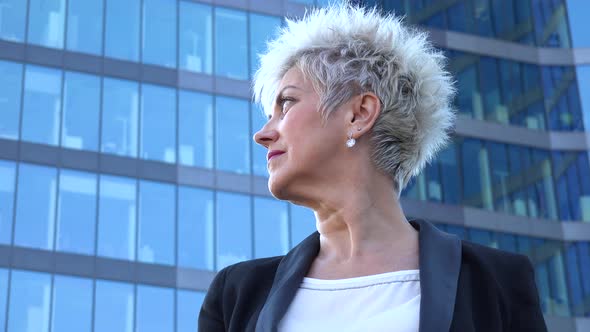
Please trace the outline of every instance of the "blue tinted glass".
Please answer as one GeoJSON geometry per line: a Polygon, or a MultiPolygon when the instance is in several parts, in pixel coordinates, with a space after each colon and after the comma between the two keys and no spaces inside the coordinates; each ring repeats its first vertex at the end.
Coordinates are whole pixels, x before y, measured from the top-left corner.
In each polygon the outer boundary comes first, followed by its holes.
{"type": "Polygon", "coordinates": [[[458,93],[456,98],[457,106],[461,114],[478,119],[483,120],[483,113],[481,105],[481,98],[479,98],[479,91],[477,91],[477,72],[474,66],[470,66],[457,73],[458,93]]]}
{"type": "Polygon", "coordinates": [[[19,120],[22,83],[22,65],[15,63],[3,61],[0,61],[0,110],[2,110],[2,121],[0,121],[0,138],[4,138],[16,140],[19,136],[19,120]]]}
{"type": "Polygon", "coordinates": [[[467,239],[467,233],[465,228],[461,226],[449,225],[448,224],[445,231],[452,234],[456,235],[460,238],[464,240],[467,239]]]}
{"type": "Polygon", "coordinates": [[[61,103],[62,73],[58,70],[37,66],[27,65],[25,71],[25,77],[24,100],[22,122],[22,140],[38,143],[57,145],[59,136],[59,127],[61,103]]]}
{"type": "Polygon", "coordinates": [[[495,238],[494,233],[487,231],[480,230],[474,229],[469,229],[469,240],[476,243],[487,246],[497,248],[498,246],[497,242],[495,238]]]}
{"type": "Polygon", "coordinates": [[[101,175],[100,180],[98,235],[98,255],[116,258],[131,260],[135,259],[136,217],[136,184],[135,180],[119,177],[101,175]]]}
{"type": "Polygon", "coordinates": [[[92,314],[93,284],[92,280],[75,277],[55,275],[53,284],[52,321],[52,331],[75,332],[91,331],[92,326],[91,322],[92,314]]]}
{"type": "Polygon", "coordinates": [[[266,117],[264,113],[260,107],[256,104],[252,104],[251,121],[251,125],[252,131],[250,135],[251,139],[252,151],[252,165],[254,174],[260,176],[268,177],[267,164],[267,154],[268,150],[263,146],[256,143],[253,138],[254,134],[260,130],[264,126],[266,122],[266,117]]]}
{"type": "Polygon", "coordinates": [[[175,150],[176,146],[176,94],[174,89],[145,84],[142,87],[141,110],[141,127],[140,156],[145,159],[157,160],[175,164],[176,156],[175,150]]]}
{"type": "Polygon", "coordinates": [[[98,141],[99,131],[98,127],[99,119],[100,97],[100,79],[95,76],[71,72],[65,72],[63,107],[62,118],[61,145],[68,148],[98,151],[98,141]]]}
{"type": "Polygon", "coordinates": [[[511,209],[509,197],[509,185],[510,183],[509,178],[508,157],[505,144],[503,144],[488,142],[488,147],[491,177],[494,199],[494,206],[496,211],[511,212],[511,209]]]}
{"type": "Polygon", "coordinates": [[[216,168],[222,170],[240,173],[249,173],[250,167],[249,149],[250,145],[249,128],[249,106],[247,101],[233,98],[223,97],[216,97],[216,168]]]}
{"type": "Polygon", "coordinates": [[[96,280],[96,289],[94,313],[94,332],[132,332],[134,320],[134,286],[126,283],[96,280]]]}
{"type": "Polygon", "coordinates": [[[28,43],[35,44],[55,48],[64,48],[64,42],[65,11],[66,0],[29,0],[29,11],[28,43]]]}
{"type": "Polygon", "coordinates": [[[496,59],[486,57],[482,57],[479,62],[480,80],[480,86],[484,104],[485,106],[485,119],[488,120],[507,124],[509,121],[506,107],[500,106],[500,102],[499,79],[496,59]]]}
{"type": "Polygon", "coordinates": [[[5,244],[10,244],[12,235],[13,206],[14,202],[15,178],[15,163],[0,160],[0,243],[5,244]]]}
{"type": "Polygon", "coordinates": [[[581,189],[580,199],[579,206],[581,216],[581,220],[586,221],[590,221],[590,166],[588,160],[589,155],[583,152],[578,154],[578,158],[577,162],[580,179],[581,189]]]}
{"type": "Polygon", "coordinates": [[[250,196],[221,192],[217,192],[216,218],[217,258],[217,271],[229,265],[252,258],[252,230],[250,200],[250,196]]]}
{"type": "Polygon", "coordinates": [[[205,295],[204,293],[184,290],[177,290],[177,327],[176,332],[195,332],[197,327],[198,314],[202,305],[205,295]]]}
{"type": "Polygon", "coordinates": [[[262,15],[251,13],[249,22],[250,26],[250,78],[259,67],[259,63],[258,54],[263,53],[266,49],[266,43],[269,39],[273,39],[276,35],[277,31],[281,24],[281,17],[262,15]]]}
{"type": "Polygon", "coordinates": [[[56,225],[56,250],[72,252],[90,255],[94,254],[95,231],[96,215],[96,196],[97,180],[95,174],[62,169],[60,172],[59,183],[57,220],[56,225]]]}
{"type": "Polygon", "coordinates": [[[51,168],[21,163],[19,166],[15,232],[14,245],[52,250],[53,249],[54,235],[54,223],[56,204],[56,170],[51,168]]]}
{"type": "Polygon", "coordinates": [[[177,1],[173,0],[143,0],[142,22],[143,26],[142,33],[142,44],[143,48],[142,57],[143,62],[158,65],[175,68],[176,66],[176,25],[176,7],[177,1]]]}
{"type": "Polygon", "coordinates": [[[444,202],[450,204],[459,204],[460,200],[460,189],[461,177],[459,172],[459,168],[457,154],[457,150],[454,142],[451,142],[445,149],[441,151],[438,158],[440,165],[442,174],[441,179],[444,192],[443,193],[444,202]]]}
{"type": "Polygon", "coordinates": [[[8,270],[0,268],[0,329],[3,330],[5,325],[6,319],[7,298],[8,290],[8,270]]]}
{"type": "Polygon", "coordinates": [[[30,331],[47,332],[49,327],[51,292],[51,276],[44,273],[12,270],[11,276],[9,312],[8,323],[8,331],[30,331]]]}
{"type": "Polygon", "coordinates": [[[214,270],[213,261],[214,217],[213,193],[208,190],[179,186],[178,189],[178,266],[210,270],[214,270]]]}
{"type": "Polygon", "coordinates": [[[149,181],[141,181],[139,185],[139,218],[138,225],[139,229],[138,236],[138,260],[144,262],[174,265],[174,257],[175,215],[175,189],[173,185],[153,182],[149,181]]]}
{"type": "Polygon", "coordinates": [[[576,74],[579,88],[580,96],[581,107],[583,112],[583,122],[585,130],[590,130],[590,66],[577,66],[576,69],[576,74]]]}
{"type": "Polygon", "coordinates": [[[555,198],[555,192],[553,187],[551,163],[548,152],[543,150],[531,149],[532,153],[532,162],[536,172],[539,172],[542,178],[537,181],[534,188],[536,196],[539,211],[537,212],[542,218],[557,219],[557,210],[555,198]]]}
{"type": "Polygon", "coordinates": [[[287,203],[270,198],[264,198],[256,197],[254,200],[254,218],[255,228],[254,232],[255,236],[254,240],[255,248],[255,258],[275,256],[285,254],[289,249],[289,225],[287,207],[287,203]]]}
{"type": "Polygon", "coordinates": [[[585,47],[590,47],[590,34],[588,34],[588,29],[587,14],[590,13],[590,2],[583,0],[566,0],[567,8],[567,14],[569,22],[569,26],[571,31],[572,47],[578,48],[585,47]]]}
{"type": "Polygon", "coordinates": [[[462,155],[463,177],[469,179],[474,179],[474,181],[463,181],[463,200],[465,205],[467,205],[481,208],[484,207],[484,187],[486,184],[489,189],[489,185],[485,181],[490,179],[487,175],[487,163],[484,158],[485,152],[480,141],[471,139],[465,139],[462,145],[462,155]]]}
{"type": "Polygon", "coordinates": [[[498,243],[499,249],[500,249],[512,252],[517,252],[516,247],[516,239],[514,235],[502,233],[498,233],[498,243]]]}
{"type": "Polygon", "coordinates": [[[124,1],[116,0],[106,0],[105,56],[133,61],[139,61],[140,23],[140,0],[128,0],[124,1]]]}
{"type": "Polygon", "coordinates": [[[571,301],[572,314],[575,316],[584,316],[583,293],[581,285],[580,276],[580,271],[578,267],[578,260],[576,248],[576,244],[568,244],[566,247],[566,254],[567,278],[568,284],[569,294],[571,301]]]}
{"type": "Polygon", "coordinates": [[[204,94],[181,90],[180,89],[179,94],[178,119],[178,145],[179,163],[186,165],[209,168],[213,168],[213,100],[211,95],[204,94]]]}
{"type": "Polygon", "coordinates": [[[101,152],[133,157],[137,157],[138,141],[138,105],[139,101],[138,94],[138,84],[135,82],[112,79],[105,78],[103,82],[103,104],[102,119],[101,152]]]}
{"type": "Polygon", "coordinates": [[[18,42],[24,41],[25,35],[25,19],[27,7],[27,1],[19,0],[0,0],[0,39],[3,39],[18,42]]]}
{"type": "MultiPolygon", "coordinates": [[[[465,4],[462,0],[452,6],[447,10],[447,14],[448,28],[451,30],[463,32],[468,32],[468,28],[466,20],[467,18],[465,4]]],[[[470,20],[472,17],[470,14],[469,16],[470,20]]]]}
{"type": "MultiPolygon", "coordinates": [[[[135,332],[151,332],[174,331],[174,293],[172,289],[151,286],[137,285],[137,292],[136,326],[135,332]]],[[[197,312],[197,307],[194,311],[197,312]]]]}
{"type": "Polygon", "coordinates": [[[191,71],[210,74],[212,71],[212,11],[211,6],[193,3],[186,1],[180,1],[179,36],[179,54],[180,68],[191,71]]]}
{"type": "Polygon", "coordinates": [[[246,13],[242,11],[233,10],[216,7],[215,12],[215,71],[216,75],[229,77],[229,78],[245,80],[248,78],[248,64],[247,41],[247,20],[246,13]]]}
{"type": "Polygon", "coordinates": [[[570,314],[569,307],[569,298],[567,290],[562,250],[556,242],[551,241],[550,245],[555,252],[549,261],[549,271],[551,289],[550,287],[554,313],[560,316],[567,316],[570,314]]]}
{"type": "Polygon", "coordinates": [[[300,242],[311,234],[316,231],[316,221],[313,210],[301,206],[290,204],[291,216],[291,240],[292,246],[296,246],[300,242]]]}
{"type": "Polygon", "coordinates": [[[440,177],[440,171],[438,159],[426,165],[423,173],[426,175],[428,192],[428,200],[440,202],[442,199],[442,191],[440,177]]]}
{"type": "Polygon", "coordinates": [[[577,245],[577,255],[578,253],[581,280],[584,297],[590,296],[590,247],[588,242],[579,242],[577,245]]]}
{"type": "Polygon", "coordinates": [[[99,55],[102,53],[102,44],[103,40],[102,36],[103,26],[103,4],[104,0],[68,0],[68,6],[67,29],[67,38],[66,47],[68,50],[99,55]]]}

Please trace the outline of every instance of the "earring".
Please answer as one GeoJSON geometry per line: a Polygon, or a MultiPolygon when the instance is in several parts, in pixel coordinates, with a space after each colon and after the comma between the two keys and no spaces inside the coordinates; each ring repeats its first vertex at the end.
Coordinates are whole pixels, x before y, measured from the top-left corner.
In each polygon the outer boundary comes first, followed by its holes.
{"type": "Polygon", "coordinates": [[[356,143],[356,141],[352,136],[352,131],[349,131],[349,136],[347,142],[346,140],[346,144],[348,148],[352,148],[356,143]]]}

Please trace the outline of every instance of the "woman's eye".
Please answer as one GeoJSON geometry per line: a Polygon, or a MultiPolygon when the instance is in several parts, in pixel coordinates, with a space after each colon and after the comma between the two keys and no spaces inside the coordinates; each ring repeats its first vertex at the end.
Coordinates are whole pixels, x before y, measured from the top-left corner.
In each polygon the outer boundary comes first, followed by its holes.
{"type": "Polygon", "coordinates": [[[285,113],[288,108],[293,100],[289,98],[285,98],[281,100],[281,109],[282,113],[285,113]]]}

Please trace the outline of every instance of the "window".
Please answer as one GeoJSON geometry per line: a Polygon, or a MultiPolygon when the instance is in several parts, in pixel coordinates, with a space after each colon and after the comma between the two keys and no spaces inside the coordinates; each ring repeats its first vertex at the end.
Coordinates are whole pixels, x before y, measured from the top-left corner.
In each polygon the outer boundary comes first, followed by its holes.
{"type": "Polygon", "coordinates": [[[208,74],[212,74],[212,43],[212,11],[211,6],[185,1],[180,1],[179,20],[179,53],[180,69],[208,74]]]}
{"type": "Polygon", "coordinates": [[[8,324],[8,331],[30,331],[47,332],[49,329],[50,307],[51,287],[51,278],[49,274],[35,272],[12,270],[10,288],[10,298],[8,324]]]}
{"type": "Polygon", "coordinates": [[[124,1],[116,0],[106,0],[106,3],[105,56],[132,61],[139,61],[140,23],[140,0],[128,0],[124,1]]]}
{"type": "Polygon", "coordinates": [[[475,229],[470,229],[468,230],[469,234],[469,240],[476,243],[490,247],[497,248],[498,248],[498,245],[495,237],[495,233],[488,231],[481,230],[475,229]]]}
{"type": "Polygon", "coordinates": [[[511,189],[510,200],[511,207],[510,211],[514,214],[521,216],[527,216],[527,192],[524,184],[525,176],[522,158],[527,152],[522,146],[508,145],[509,171],[511,175],[509,179],[511,189]]]}
{"type": "Polygon", "coordinates": [[[145,83],[142,87],[141,108],[141,158],[155,160],[171,163],[175,163],[176,159],[176,93],[174,89],[151,85],[145,83]]]}
{"type": "Polygon", "coordinates": [[[590,166],[588,161],[589,155],[583,152],[578,154],[577,165],[579,173],[581,188],[579,207],[580,210],[581,220],[586,221],[590,221],[590,166]]]}
{"type": "Polygon", "coordinates": [[[221,192],[217,192],[216,220],[217,270],[220,270],[229,265],[252,258],[252,226],[251,217],[250,197],[245,195],[221,192]]]}
{"type": "Polygon", "coordinates": [[[179,145],[178,151],[179,157],[179,163],[184,165],[211,168],[213,167],[213,99],[211,95],[180,90],[179,95],[178,133],[179,145]]]}
{"type": "Polygon", "coordinates": [[[553,256],[549,259],[549,268],[548,270],[550,278],[550,292],[553,305],[554,313],[559,316],[570,316],[569,303],[569,298],[568,294],[564,268],[563,253],[560,244],[556,241],[551,241],[550,244],[551,248],[554,252],[553,256]]]}
{"type": "Polygon", "coordinates": [[[205,295],[204,293],[185,290],[177,290],[177,306],[176,317],[177,323],[176,332],[194,332],[198,324],[198,313],[202,305],[205,295]]]}
{"type": "Polygon", "coordinates": [[[148,181],[140,181],[139,186],[139,205],[138,260],[142,262],[174,265],[175,231],[175,189],[172,185],[148,181]]]}
{"type": "Polygon", "coordinates": [[[55,275],[53,285],[52,320],[51,318],[52,331],[75,332],[91,331],[92,326],[91,321],[92,317],[93,282],[89,279],[67,276],[55,275]]]}
{"type": "Polygon", "coordinates": [[[23,42],[25,38],[25,25],[26,19],[25,19],[27,7],[27,2],[20,0],[2,0],[0,3],[0,39],[3,39],[16,42],[23,42]]]}
{"type": "Polygon", "coordinates": [[[492,142],[488,142],[488,150],[490,162],[491,182],[493,193],[494,207],[496,211],[511,213],[509,196],[510,184],[508,157],[505,144],[503,144],[492,142]]]}
{"type": "Polygon", "coordinates": [[[0,326],[4,327],[6,323],[6,312],[7,305],[8,283],[8,270],[6,269],[0,268],[0,326]]]}
{"type": "Polygon", "coordinates": [[[439,164],[438,160],[434,160],[426,165],[423,173],[425,174],[427,180],[428,200],[438,202],[442,201],[442,193],[439,164]]]}
{"type": "Polygon", "coordinates": [[[219,7],[215,7],[215,71],[216,75],[237,79],[244,80],[248,79],[248,64],[247,41],[247,20],[246,13],[241,11],[226,9],[219,7]]]}
{"type": "Polygon", "coordinates": [[[498,243],[498,245],[499,249],[508,251],[516,253],[517,252],[516,247],[516,238],[514,235],[510,234],[501,233],[497,233],[498,243]]]}
{"type": "MultiPolygon", "coordinates": [[[[137,285],[137,297],[136,326],[135,331],[150,332],[174,331],[174,291],[171,289],[142,285],[137,285]]],[[[198,309],[194,308],[195,315],[198,315],[198,309]]]]}
{"type": "Polygon", "coordinates": [[[207,190],[194,188],[183,186],[178,186],[178,266],[200,269],[213,270],[214,266],[213,262],[214,218],[213,192],[207,190]]]}
{"type": "MultiPolygon", "coordinates": [[[[23,66],[20,64],[4,61],[0,61],[0,108],[2,111],[2,120],[0,123],[0,138],[6,138],[15,140],[19,138],[19,120],[21,100],[22,80],[22,70],[23,66]]],[[[3,5],[0,2],[0,12],[3,5]]]]}
{"type": "Polygon", "coordinates": [[[546,151],[535,149],[531,149],[531,156],[532,166],[537,175],[536,181],[533,188],[534,191],[534,195],[529,195],[529,200],[531,197],[535,197],[534,205],[536,205],[538,209],[538,216],[542,218],[553,219],[553,220],[557,219],[557,210],[555,197],[555,193],[553,185],[551,164],[548,151],[546,151]]]}
{"type": "Polygon", "coordinates": [[[249,128],[249,118],[248,101],[226,97],[216,97],[216,168],[221,170],[245,174],[249,173],[250,163],[250,156],[249,149],[250,145],[249,128]]]}
{"type": "Polygon", "coordinates": [[[26,65],[25,76],[24,101],[22,121],[22,139],[26,141],[45,144],[58,145],[61,102],[62,74],[59,70],[30,65],[26,65]]]}
{"type": "Polygon", "coordinates": [[[114,258],[130,260],[135,260],[136,217],[136,184],[135,180],[111,176],[101,175],[100,180],[98,234],[98,255],[114,258]]]}
{"type": "Polygon", "coordinates": [[[571,31],[572,47],[575,48],[590,47],[590,37],[587,32],[587,18],[586,13],[590,12],[590,3],[583,0],[567,0],[563,1],[567,4],[567,17],[571,31]]]}
{"type": "Polygon", "coordinates": [[[62,49],[64,46],[65,6],[66,0],[29,0],[29,16],[28,43],[54,48],[62,49]]]}
{"type": "Polygon", "coordinates": [[[292,246],[295,246],[311,234],[316,231],[316,221],[313,210],[306,208],[306,207],[290,204],[291,216],[291,240],[292,246]]]}
{"type": "Polygon", "coordinates": [[[472,181],[463,181],[464,204],[470,206],[481,208],[492,209],[491,198],[491,192],[490,179],[488,167],[487,152],[483,147],[481,141],[472,139],[464,139],[462,146],[462,155],[463,177],[466,179],[472,179],[472,181]]]}
{"type": "Polygon", "coordinates": [[[103,25],[103,12],[104,0],[68,0],[68,7],[67,30],[67,36],[66,49],[73,51],[98,55],[102,54],[103,36],[102,37],[103,25]]]}
{"type": "Polygon", "coordinates": [[[457,160],[457,150],[454,142],[450,142],[448,146],[443,150],[439,154],[438,160],[440,164],[442,174],[441,178],[442,186],[444,191],[443,194],[444,202],[448,204],[457,204],[461,201],[460,196],[460,188],[461,176],[459,173],[459,166],[457,160]]]}
{"type": "Polygon", "coordinates": [[[483,102],[485,106],[485,120],[506,124],[509,122],[508,111],[504,105],[502,105],[500,98],[499,83],[499,79],[496,59],[485,57],[481,57],[479,62],[480,80],[481,93],[483,98],[483,102]]]}
{"type": "Polygon", "coordinates": [[[113,331],[124,332],[132,332],[134,321],[134,286],[126,283],[116,282],[101,280],[97,280],[96,284],[94,327],[94,332],[109,332],[113,331]]]}
{"type": "Polygon", "coordinates": [[[14,245],[51,250],[53,249],[54,235],[54,223],[56,204],[56,170],[52,168],[21,163],[19,166],[18,185],[14,245]]]}
{"type": "Polygon", "coordinates": [[[15,183],[15,164],[11,162],[0,160],[0,244],[10,244],[12,235],[13,207],[15,183]]]}
{"type": "Polygon", "coordinates": [[[101,152],[131,157],[137,157],[138,141],[138,84],[135,82],[112,79],[105,78],[103,82],[103,104],[102,121],[101,152]]]}
{"type": "Polygon", "coordinates": [[[578,257],[576,247],[579,245],[571,243],[566,245],[566,253],[565,257],[567,270],[567,280],[569,292],[569,296],[571,301],[572,315],[575,316],[584,316],[584,310],[583,293],[581,285],[580,275],[581,275],[578,264],[578,257]]]}
{"type": "Polygon", "coordinates": [[[252,146],[252,170],[254,174],[259,176],[268,177],[267,162],[267,154],[268,150],[263,146],[255,142],[253,138],[254,134],[260,130],[264,126],[266,122],[266,118],[262,109],[256,104],[252,104],[251,121],[251,125],[252,131],[250,134],[250,143],[252,146]]]}
{"type": "Polygon", "coordinates": [[[68,148],[96,151],[98,150],[98,141],[99,131],[98,127],[99,121],[100,93],[100,79],[95,76],[71,72],[66,72],[65,75],[63,106],[62,118],[61,145],[68,148]]]}
{"type": "Polygon", "coordinates": [[[143,17],[142,22],[143,26],[142,33],[142,44],[143,48],[142,55],[142,59],[144,63],[154,64],[172,68],[176,68],[176,25],[176,19],[177,15],[176,8],[177,1],[173,0],[144,0],[142,13],[143,17]]]}
{"type": "Polygon", "coordinates": [[[266,49],[266,42],[270,39],[276,37],[277,30],[281,25],[281,18],[279,17],[256,14],[251,13],[249,22],[250,26],[250,70],[250,79],[260,66],[258,56],[258,54],[263,53],[266,49]]]}
{"type": "Polygon", "coordinates": [[[255,258],[275,256],[285,254],[289,249],[289,225],[287,207],[287,203],[270,198],[255,197],[254,200],[254,218],[255,228],[254,230],[255,258]]]}
{"type": "Polygon", "coordinates": [[[62,169],[59,178],[58,206],[56,232],[56,250],[90,255],[94,254],[96,211],[96,197],[97,179],[95,174],[62,169]]]}

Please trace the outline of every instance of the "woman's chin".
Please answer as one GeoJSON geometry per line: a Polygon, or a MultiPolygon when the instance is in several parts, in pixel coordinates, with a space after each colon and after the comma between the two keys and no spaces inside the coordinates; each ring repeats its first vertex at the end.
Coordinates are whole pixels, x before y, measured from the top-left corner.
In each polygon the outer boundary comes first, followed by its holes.
{"type": "Polygon", "coordinates": [[[280,200],[288,200],[287,196],[286,184],[282,177],[277,176],[277,174],[270,174],[268,181],[268,188],[271,194],[276,198],[280,200]]]}

